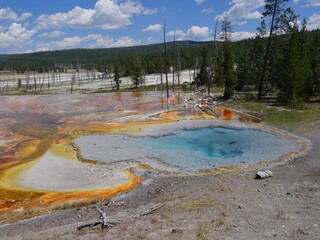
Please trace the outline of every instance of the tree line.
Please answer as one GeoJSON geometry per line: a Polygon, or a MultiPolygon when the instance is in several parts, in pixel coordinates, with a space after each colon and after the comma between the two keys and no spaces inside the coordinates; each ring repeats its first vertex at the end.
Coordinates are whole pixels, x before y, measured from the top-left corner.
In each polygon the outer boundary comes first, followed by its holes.
{"type": "Polygon", "coordinates": [[[176,41],[166,43],[166,22],[164,26],[164,43],[145,46],[109,49],[80,49],[16,55],[0,55],[0,68],[7,68],[22,73],[26,71],[51,72],[64,72],[71,68],[76,69],[96,70],[106,75],[112,73],[116,90],[121,86],[121,77],[131,76],[134,87],[142,86],[144,75],[156,73],[161,76],[161,89],[166,91],[169,97],[169,87],[173,90],[181,88],[180,73],[181,69],[192,69],[194,74],[191,84],[196,87],[206,87],[209,95],[212,87],[224,87],[224,99],[229,99],[233,97],[236,91],[253,90],[258,92],[257,98],[261,100],[265,95],[271,92],[277,94],[279,101],[286,105],[297,106],[309,101],[313,97],[319,97],[320,91],[320,30],[307,31],[307,21],[299,22],[297,14],[290,8],[285,6],[290,0],[265,0],[265,6],[260,25],[254,38],[235,42],[231,42],[231,23],[228,15],[216,21],[215,28],[214,41],[210,42],[176,41]],[[168,72],[172,73],[172,87],[168,83],[168,72]],[[218,27],[221,33],[217,34],[218,27]]]}
{"type": "Polygon", "coordinates": [[[305,19],[300,23],[297,14],[289,7],[285,7],[289,0],[265,0],[265,10],[262,16],[262,20],[260,25],[257,29],[256,38],[241,41],[236,43],[231,43],[231,23],[227,14],[221,21],[221,29],[220,38],[223,42],[218,48],[210,49],[206,46],[201,51],[198,69],[198,74],[196,79],[198,85],[207,85],[209,90],[212,83],[219,86],[224,86],[224,98],[228,99],[232,97],[236,91],[240,91],[249,86],[250,88],[258,91],[258,100],[261,100],[268,92],[276,93],[280,102],[285,105],[295,107],[307,102],[313,97],[319,97],[320,93],[320,30],[307,31],[307,23],[305,19]]]}

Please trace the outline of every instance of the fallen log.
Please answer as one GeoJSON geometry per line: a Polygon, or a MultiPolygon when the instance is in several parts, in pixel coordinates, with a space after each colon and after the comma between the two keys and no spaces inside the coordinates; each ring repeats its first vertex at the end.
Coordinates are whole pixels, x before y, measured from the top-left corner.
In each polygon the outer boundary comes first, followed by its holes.
{"type": "Polygon", "coordinates": [[[197,107],[204,112],[210,115],[212,115],[216,117],[217,118],[219,118],[219,114],[216,111],[214,107],[214,106],[209,107],[204,105],[198,104],[196,104],[195,107],[197,107]]]}
{"type": "Polygon", "coordinates": [[[84,224],[77,227],[77,230],[80,230],[87,227],[92,228],[96,226],[101,225],[101,227],[102,229],[107,228],[109,229],[110,228],[113,226],[122,222],[131,220],[139,218],[150,214],[156,211],[164,206],[164,204],[158,204],[141,213],[127,216],[123,216],[116,218],[108,218],[106,212],[103,212],[97,205],[96,208],[100,214],[99,219],[93,222],[84,224]]]}

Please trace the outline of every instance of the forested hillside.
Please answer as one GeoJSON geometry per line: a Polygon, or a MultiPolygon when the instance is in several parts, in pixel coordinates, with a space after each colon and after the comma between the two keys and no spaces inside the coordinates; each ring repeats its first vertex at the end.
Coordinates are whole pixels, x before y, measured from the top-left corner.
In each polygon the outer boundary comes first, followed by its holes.
{"type": "MultiPolygon", "coordinates": [[[[33,71],[50,71],[54,69],[65,68],[76,68],[78,64],[83,68],[103,68],[107,65],[112,65],[116,62],[124,64],[129,60],[139,56],[150,62],[155,63],[163,51],[163,44],[154,44],[150,45],[136,46],[130,47],[95,49],[77,49],[41,52],[21,54],[0,55],[0,70],[13,70],[23,72],[28,70],[33,71]]],[[[168,42],[168,50],[171,51],[175,48],[179,48],[183,54],[199,47],[212,44],[211,42],[178,41],[180,42],[168,42]]],[[[152,69],[146,69],[149,72],[154,70],[152,69]]]]}
{"type": "Polygon", "coordinates": [[[274,34],[271,38],[267,36],[266,26],[262,24],[255,38],[234,42],[230,41],[231,26],[228,19],[224,19],[219,37],[216,42],[205,42],[179,41],[167,43],[167,52],[163,44],[156,44],[143,46],[103,49],[79,49],[8,55],[0,55],[0,69],[19,73],[36,72],[65,72],[72,69],[96,70],[105,74],[114,73],[116,86],[120,77],[131,77],[137,87],[142,80],[142,76],[153,73],[163,74],[171,72],[175,75],[184,69],[191,69],[195,72],[193,82],[195,86],[206,86],[209,93],[211,86],[224,87],[224,93],[225,99],[232,97],[235,91],[240,91],[248,89],[258,91],[258,99],[269,92],[276,93],[283,104],[295,106],[308,101],[312,97],[318,97],[320,92],[320,30],[307,31],[305,25],[296,25],[280,34],[274,34]]]}

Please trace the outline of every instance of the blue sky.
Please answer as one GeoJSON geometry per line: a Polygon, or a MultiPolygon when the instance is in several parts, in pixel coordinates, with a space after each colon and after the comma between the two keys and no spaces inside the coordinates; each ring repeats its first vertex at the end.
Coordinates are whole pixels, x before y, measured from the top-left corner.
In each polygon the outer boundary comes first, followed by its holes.
{"type": "MultiPolygon", "coordinates": [[[[0,54],[34,52],[39,51],[76,48],[97,48],[129,46],[161,42],[163,38],[163,25],[165,18],[167,22],[167,40],[173,40],[174,34],[178,40],[195,40],[204,41],[213,39],[214,20],[228,13],[232,21],[232,40],[237,40],[254,36],[255,30],[259,23],[265,0],[136,0],[56,0],[52,1],[36,0],[0,0],[0,54]]],[[[301,19],[306,17],[309,29],[320,28],[320,0],[291,0],[288,6],[292,6],[301,19]]]]}

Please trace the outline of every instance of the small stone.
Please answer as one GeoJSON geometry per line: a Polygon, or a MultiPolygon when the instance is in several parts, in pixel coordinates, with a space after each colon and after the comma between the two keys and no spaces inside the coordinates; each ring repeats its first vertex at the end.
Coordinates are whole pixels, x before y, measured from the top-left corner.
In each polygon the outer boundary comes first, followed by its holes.
{"type": "Polygon", "coordinates": [[[182,233],[183,231],[180,229],[173,229],[170,231],[174,234],[178,233],[182,233]]]}

